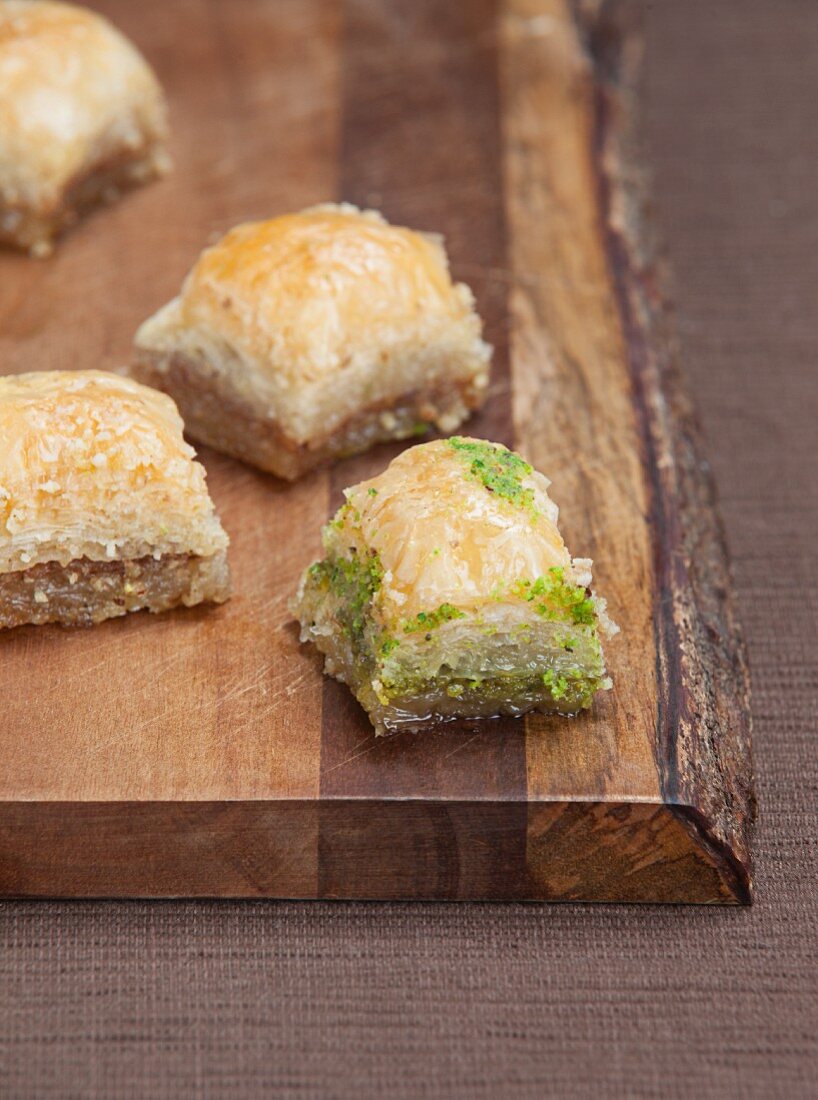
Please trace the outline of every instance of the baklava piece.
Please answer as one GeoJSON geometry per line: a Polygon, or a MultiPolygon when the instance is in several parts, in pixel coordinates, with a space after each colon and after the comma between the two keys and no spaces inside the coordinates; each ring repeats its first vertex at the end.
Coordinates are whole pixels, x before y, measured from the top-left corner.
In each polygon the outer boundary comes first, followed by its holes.
{"type": "Polygon", "coordinates": [[[599,638],[617,630],[607,617],[604,601],[590,592],[591,561],[571,558],[557,529],[558,510],[547,494],[548,481],[520,457],[499,444],[460,437],[415,446],[396,458],[381,475],[346,491],[346,502],[324,531],[325,557],[306,569],[293,608],[302,625],[302,641],[312,641],[326,657],[326,671],[349,685],[379,733],[433,726],[451,719],[521,715],[532,710],[572,714],[590,706],[595,692],[610,688],[599,638]]]}
{"type": "Polygon", "coordinates": [[[165,146],[167,132],[165,104],[159,84],[143,57],[106,19],[85,9],[49,0],[0,0],[0,242],[40,256],[50,253],[54,238],[94,205],[112,201],[123,190],[165,173],[170,165],[165,146]]]}
{"type": "Polygon", "coordinates": [[[441,238],[388,224],[378,213],[344,205],[322,205],[297,214],[239,226],[202,254],[184,283],[181,294],[142,325],[137,334],[133,376],[174,396],[191,437],[288,480],[333,457],[359,452],[379,441],[411,437],[433,427],[450,433],[482,402],[487,384],[490,349],[481,339],[481,325],[468,287],[452,282],[441,238]]]}
{"type": "Polygon", "coordinates": [[[205,471],[183,439],[181,421],[171,399],[132,381],[99,371],[34,373],[0,378],[0,628],[52,622],[83,626],[144,608],[157,612],[182,604],[189,607],[204,601],[220,602],[228,598],[227,537],[215,513],[205,483],[205,471]]]}

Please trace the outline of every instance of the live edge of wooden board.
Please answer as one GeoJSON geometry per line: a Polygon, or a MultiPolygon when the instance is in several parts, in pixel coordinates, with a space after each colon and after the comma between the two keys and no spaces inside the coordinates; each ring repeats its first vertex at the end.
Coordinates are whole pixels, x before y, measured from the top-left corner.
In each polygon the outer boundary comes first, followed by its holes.
{"type": "Polygon", "coordinates": [[[380,469],[397,448],[382,448],[288,487],[205,450],[211,490],[230,534],[235,596],[224,608],[127,617],[85,632],[26,627],[0,636],[4,687],[0,744],[0,893],[7,896],[181,896],[494,899],[748,903],[751,897],[750,831],[754,814],[746,668],[733,612],[724,546],[692,411],[680,383],[657,250],[649,228],[636,139],[635,102],[642,39],[628,4],[519,0],[442,4],[429,0],[326,0],[149,6],[113,0],[100,6],[145,50],[169,92],[174,132],[175,173],[83,223],[45,264],[7,255],[0,259],[0,352],[4,371],[118,365],[139,322],[173,294],[202,245],[234,223],[334,198],[380,207],[392,220],[446,233],[455,273],[473,286],[495,353],[491,402],[466,430],[514,445],[551,478],[565,536],[575,554],[594,557],[596,580],[623,632],[607,646],[615,686],[582,718],[513,720],[377,741],[345,687],[323,678],[316,655],[300,647],[286,607],[300,571],[319,551],[319,530],[345,486],[380,469]]]}

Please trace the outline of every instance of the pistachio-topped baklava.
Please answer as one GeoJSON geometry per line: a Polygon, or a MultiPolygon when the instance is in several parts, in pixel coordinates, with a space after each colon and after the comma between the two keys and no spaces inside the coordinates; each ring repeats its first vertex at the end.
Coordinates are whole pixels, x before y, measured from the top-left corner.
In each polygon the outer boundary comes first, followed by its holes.
{"type": "Polygon", "coordinates": [[[183,440],[181,420],[170,398],[132,381],[103,371],[45,372],[0,378],[0,628],[47,622],[87,625],[143,608],[155,611],[207,601],[221,602],[228,597],[227,540],[208,493],[203,466],[193,460],[194,450],[183,440]]]}
{"type": "Polygon", "coordinates": [[[176,401],[191,437],[281,477],[294,479],[323,461],[364,450],[377,441],[410,437],[433,429],[451,433],[485,398],[490,348],[481,338],[481,325],[470,289],[452,280],[441,238],[390,224],[377,212],[329,204],[263,221],[239,225],[201,254],[185,281],[180,294],[140,326],[131,375],[170,394],[176,401]]]}
{"type": "Polygon", "coordinates": [[[558,510],[547,494],[548,481],[517,454],[496,443],[460,437],[414,446],[395,459],[381,475],[346,490],[346,502],[324,530],[325,557],[305,570],[294,605],[304,641],[312,641],[326,656],[326,671],[348,684],[368,713],[377,733],[428,727],[456,717],[471,718],[521,714],[533,710],[572,714],[590,706],[596,692],[609,688],[600,638],[615,632],[602,599],[591,593],[591,561],[571,558],[557,528],[558,510]]]}

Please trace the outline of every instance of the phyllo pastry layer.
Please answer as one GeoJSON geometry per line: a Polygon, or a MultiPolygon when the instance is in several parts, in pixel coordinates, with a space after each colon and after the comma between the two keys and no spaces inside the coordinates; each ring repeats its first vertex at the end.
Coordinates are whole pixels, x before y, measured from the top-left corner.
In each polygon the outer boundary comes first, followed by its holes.
{"type": "Polygon", "coordinates": [[[323,205],[295,214],[235,227],[215,246],[204,251],[184,283],[181,293],[139,328],[132,375],[173,395],[192,437],[289,480],[330,458],[364,450],[375,442],[421,434],[432,426],[450,433],[482,402],[487,384],[490,349],[481,338],[481,325],[468,287],[453,283],[440,237],[390,225],[378,213],[344,205],[323,205]]]}
{"type": "Polygon", "coordinates": [[[34,373],[0,378],[0,628],[32,623],[88,624],[144,607],[156,612],[181,604],[189,606],[205,601],[221,602],[228,597],[227,539],[206,489],[205,472],[182,435],[183,424],[171,399],[133,381],[100,371],[34,373]]]}
{"type": "Polygon", "coordinates": [[[73,5],[45,0],[0,0],[0,241],[42,255],[49,253],[54,237],[93,205],[113,200],[121,190],[163,174],[170,164],[165,147],[167,132],[165,101],[154,74],[137,50],[103,16],[73,5]]]}
{"type": "Polygon", "coordinates": [[[606,615],[604,601],[591,593],[591,561],[571,558],[557,528],[558,510],[547,494],[548,481],[519,456],[498,444],[460,437],[418,445],[404,452],[379,476],[345,491],[346,502],[324,530],[325,557],[305,570],[293,608],[300,621],[302,641],[312,641],[326,656],[326,672],[347,683],[368,713],[377,733],[428,727],[456,717],[473,718],[521,714],[533,710],[571,714],[590,706],[595,692],[609,688],[599,636],[617,631],[606,615]]]}

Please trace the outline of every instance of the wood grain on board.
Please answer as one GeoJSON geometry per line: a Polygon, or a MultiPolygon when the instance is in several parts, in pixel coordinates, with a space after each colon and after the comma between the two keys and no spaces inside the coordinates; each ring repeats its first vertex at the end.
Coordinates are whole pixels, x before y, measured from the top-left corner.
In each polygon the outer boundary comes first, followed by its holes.
{"type": "Polygon", "coordinates": [[[0,737],[0,893],[17,895],[509,898],[745,902],[751,897],[748,834],[753,813],[745,666],[732,613],[724,550],[692,416],[679,382],[634,146],[634,102],[640,38],[625,5],[538,0],[388,0],[257,0],[239,5],[197,0],[148,6],[113,0],[100,6],[145,51],[169,92],[175,173],[87,220],[44,264],[5,254],[0,260],[0,370],[117,366],[141,320],[172,295],[202,246],[236,223],[336,198],[377,207],[391,220],[445,233],[455,274],[472,285],[495,352],[490,403],[468,426],[469,433],[514,445],[551,478],[566,541],[576,555],[594,557],[596,582],[623,632],[606,647],[615,687],[583,718],[506,720],[378,740],[346,688],[322,677],[318,656],[300,647],[286,607],[300,571],[319,552],[320,528],[346,486],[381,469],[398,448],[385,446],[288,486],[203,449],[211,490],[230,537],[235,596],[222,608],[135,615],[85,631],[25,627],[0,636],[5,701],[0,737]]]}

